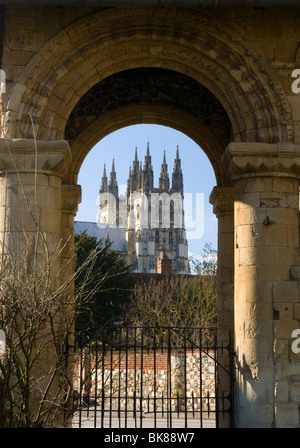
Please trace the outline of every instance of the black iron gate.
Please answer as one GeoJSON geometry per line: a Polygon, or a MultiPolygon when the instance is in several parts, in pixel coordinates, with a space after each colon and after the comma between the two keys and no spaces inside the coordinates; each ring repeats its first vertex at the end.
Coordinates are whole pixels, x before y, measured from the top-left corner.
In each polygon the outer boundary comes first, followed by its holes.
{"type": "Polygon", "coordinates": [[[73,427],[132,428],[215,427],[224,426],[233,426],[233,381],[232,354],[230,336],[225,343],[217,344],[217,333],[215,329],[207,328],[155,328],[132,326],[134,327],[116,328],[102,336],[94,339],[77,350],[75,356],[74,387],[74,404],[73,427]]]}

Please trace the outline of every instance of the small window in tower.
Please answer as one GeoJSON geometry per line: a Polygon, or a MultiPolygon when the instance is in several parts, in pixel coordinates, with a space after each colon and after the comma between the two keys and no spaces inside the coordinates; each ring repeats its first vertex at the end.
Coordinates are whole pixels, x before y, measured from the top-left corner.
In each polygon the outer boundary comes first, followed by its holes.
{"type": "Polygon", "coordinates": [[[170,201],[170,226],[173,227],[174,227],[174,201],[170,201]]]}
{"type": "Polygon", "coordinates": [[[159,201],[159,226],[162,226],[162,201],[159,201]]]}
{"type": "Polygon", "coordinates": [[[173,232],[171,229],[169,232],[169,244],[173,245],[171,244],[173,244],[173,232]]]}
{"type": "Polygon", "coordinates": [[[155,242],[158,243],[159,243],[159,230],[156,230],[155,233],[155,242]]]}

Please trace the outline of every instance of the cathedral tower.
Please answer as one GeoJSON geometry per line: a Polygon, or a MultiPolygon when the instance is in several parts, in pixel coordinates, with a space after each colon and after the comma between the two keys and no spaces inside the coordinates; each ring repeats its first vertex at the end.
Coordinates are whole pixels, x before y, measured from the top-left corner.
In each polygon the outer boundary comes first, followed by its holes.
{"type": "Polygon", "coordinates": [[[128,214],[121,221],[119,211],[120,201],[114,161],[113,160],[109,183],[107,182],[106,167],[104,170],[100,190],[100,201],[98,217],[98,223],[102,225],[122,227],[126,236],[127,246],[127,262],[133,267],[133,272],[146,273],[157,273],[157,264],[163,255],[164,260],[169,260],[169,265],[172,273],[183,274],[189,273],[188,252],[188,246],[184,224],[183,195],[183,177],[178,145],[172,174],[172,185],[171,187],[165,151],[164,151],[159,179],[158,188],[154,188],[154,176],[149,146],[148,142],[143,165],[138,158],[137,147],[132,165],[129,170],[129,175],[127,183],[126,204],[121,207],[128,214]]]}

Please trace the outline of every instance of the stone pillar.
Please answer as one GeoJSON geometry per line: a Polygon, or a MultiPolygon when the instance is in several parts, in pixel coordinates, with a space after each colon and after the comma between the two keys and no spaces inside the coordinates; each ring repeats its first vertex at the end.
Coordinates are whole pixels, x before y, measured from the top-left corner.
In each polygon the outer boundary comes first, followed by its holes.
{"type": "MultiPolygon", "coordinates": [[[[218,219],[218,255],[217,278],[217,323],[218,331],[217,335],[219,347],[228,347],[233,336],[234,322],[234,242],[234,213],[234,194],[233,187],[214,187],[210,196],[210,202],[213,206],[213,211],[218,219]]],[[[231,390],[232,379],[228,374],[230,371],[230,350],[220,350],[218,354],[218,360],[220,364],[218,371],[217,393],[219,397],[226,397],[230,396],[231,390]]],[[[220,414],[219,421],[219,427],[228,427],[232,425],[231,419],[231,415],[229,414],[220,414]]],[[[229,401],[225,400],[224,405],[222,398],[220,398],[219,403],[220,409],[229,409],[230,405],[229,401]]]]}
{"type": "MultiPolygon", "coordinates": [[[[28,300],[32,307],[33,302],[45,320],[38,333],[37,354],[32,355],[35,361],[29,375],[34,379],[30,396],[30,411],[33,417],[40,404],[42,395],[46,393],[46,402],[51,402],[60,393],[65,397],[65,391],[60,373],[63,369],[58,366],[60,358],[64,369],[66,360],[63,350],[67,328],[72,317],[66,310],[73,309],[68,302],[72,297],[65,289],[61,295],[56,293],[64,280],[64,260],[62,254],[65,233],[71,233],[70,229],[62,219],[62,183],[69,160],[69,144],[65,141],[46,142],[22,139],[14,140],[0,139],[0,251],[18,267],[19,272],[22,268],[27,274],[27,279],[38,278],[38,283],[35,301],[28,300]],[[51,324],[44,309],[53,309],[42,305],[52,300],[55,311],[51,316],[51,324]],[[62,348],[60,352],[56,350],[58,346],[62,348]]],[[[63,420],[63,414],[58,414],[55,422],[61,426],[63,420]]],[[[22,284],[16,286],[21,289],[22,284]]]]}
{"type": "Polygon", "coordinates": [[[184,398],[186,394],[186,389],[185,391],[186,383],[185,373],[186,355],[187,355],[183,350],[177,349],[172,352],[171,359],[171,373],[170,371],[171,379],[171,391],[170,391],[172,399],[172,412],[183,412],[188,410],[185,407],[186,403],[184,398]]]}
{"type": "MultiPolygon", "coordinates": [[[[294,264],[299,245],[299,200],[300,150],[292,145],[282,144],[232,143],[225,152],[223,162],[228,168],[234,184],[234,207],[235,233],[234,237],[235,257],[234,301],[235,313],[236,386],[236,423],[238,427],[280,427],[282,422],[278,413],[279,398],[277,388],[278,381],[282,378],[284,365],[276,356],[276,330],[280,319],[284,319],[283,314],[279,315],[278,305],[284,301],[286,308],[292,307],[299,300],[297,286],[290,276],[290,267],[294,264]]],[[[293,405],[294,411],[290,426],[299,426],[299,409],[293,405]]],[[[293,359],[288,359],[288,365],[292,368],[293,359]]]]}
{"type": "Polygon", "coordinates": [[[37,232],[41,233],[52,249],[58,244],[61,238],[61,191],[62,179],[66,161],[69,155],[69,147],[66,141],[48,142],[37,142],[25,139],[11,140],[0,139],[0,241],[8,250],[13,251],[33,250],[37,232]]]}
{"type": "Polygon", "coordinates": [[[217,291],[217,314],[218,328],[224,329],[223,335],[225,339],[228,338],[228,330],[233,330],[234,325],[233,314],[234,293],[233,290],[234,250],[234,242],[233,244],[234,226],[233,212],[234,210],[234,192],[233,187],[215,187],[212,191],[209,199],[213,207],[213,211],[218,219],[218,268],[217,291]]]}
{"type": "Polygon", "coordinates": [[[81,187],[78,185],[62,185],[62,206],[61,210],[62,212],[61,216],[62,222],[62,235],[61,233],[63,247],[62,254],[63,263],[67,269],[66,270],[65,274],[71,276],[74,271],[74,221],[76,214],[78,210],[78,206],[81,201],[81,187]]]}
{"type": "MultiPolygon", "coordinates": [[[[61,236],[62,251],[61,256],[62,268],[62,282],[69,282],[69,289],[71,298],[75,297],[75,293],[74,289],[75,283],[74,275],[75,269],[75,259],[74,222],[75,217],[78,210],[78,206],[81,201],[81,187],[78,185],[62,185],[62,196],[61,221],[62,225],[61,236]]],[[[75,330],[73,326],[69,332],[66,345],[67,357],[70,369],[69,370],[69,383],[73,388],[74,356],[73,358],[74,352],[75,330]]],[[[71,398],[66,406],[66,411],[64,424],[67,428],[72,426],[72,414],[73,402],[71,398]]],[[[73,302],[70,308],[72,310],[73,302]]]]}

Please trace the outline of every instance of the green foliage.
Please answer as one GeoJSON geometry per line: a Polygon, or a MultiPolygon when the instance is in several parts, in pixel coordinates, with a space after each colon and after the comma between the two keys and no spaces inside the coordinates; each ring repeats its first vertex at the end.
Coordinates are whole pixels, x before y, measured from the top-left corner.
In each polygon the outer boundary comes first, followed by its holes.
{"type": "Polygon", "coordinates": [[[77,339],[83,341],[95,337],[98,332],[102,332],[112,324],[122,318],[128,306],[130,297],[134,286],[135,281],[130,275],[130,267],[127,266],[123,258],[119,256],[116,252],[110,250],[110,245],[105,245],[103,240],[98,243],[95,237],[88,236],[85,231],[75,236],[76,266],[76,274],[75,283],[77,300],[76,301],[76,308],[75,327],[77,339]]]}
{"type": "Polygon", "coordinates": [[[200,259],[195,259],[192,255],[189,259],[191,267],[192,272],[196,274],[203,275],[217,275],[217,250],[213,249],[212,244],[210,243],[205,243],[200,259]]]}

